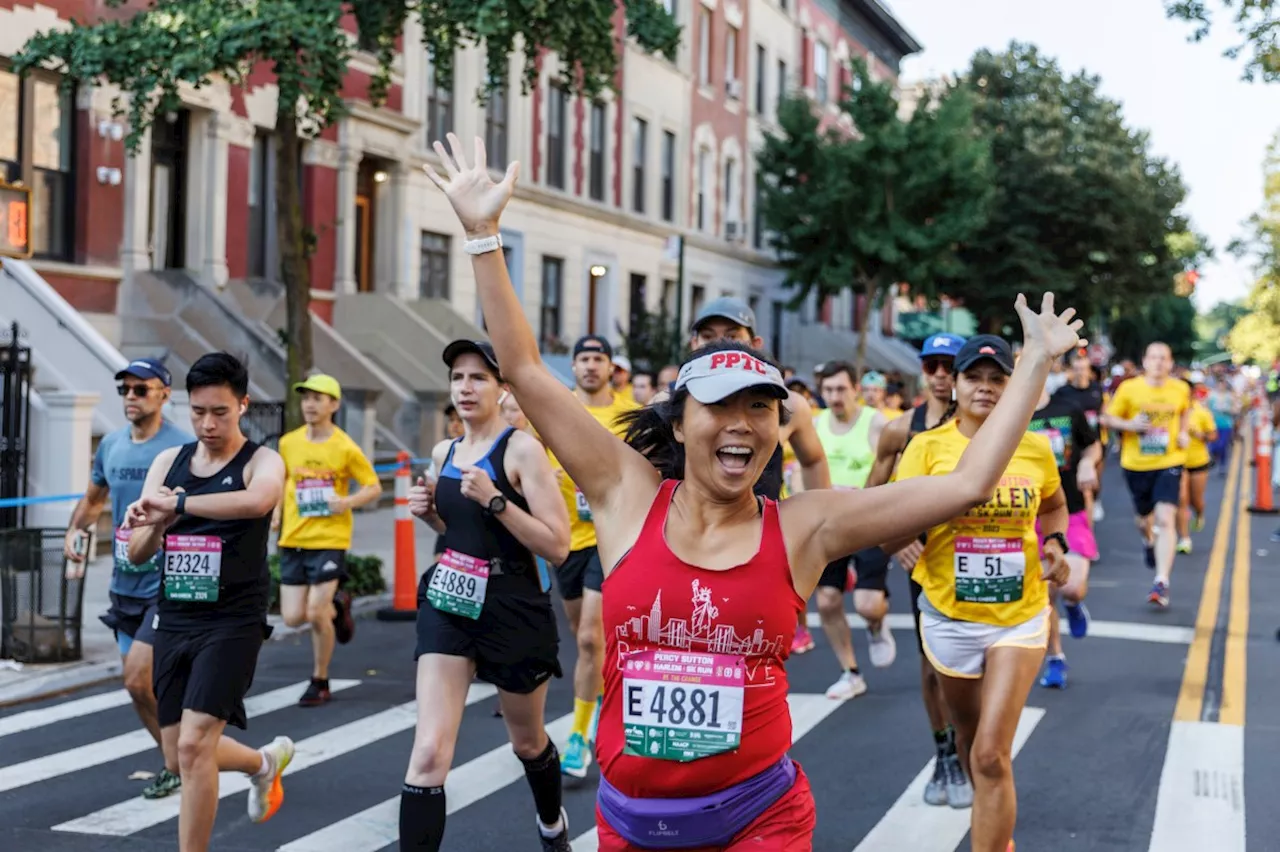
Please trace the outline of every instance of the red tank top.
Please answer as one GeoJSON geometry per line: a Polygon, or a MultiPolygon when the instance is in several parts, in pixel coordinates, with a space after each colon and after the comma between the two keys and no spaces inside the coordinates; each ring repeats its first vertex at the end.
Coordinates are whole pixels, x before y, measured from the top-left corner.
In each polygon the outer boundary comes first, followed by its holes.
{"type": "Polygon", "coordinates": [[[665,520],[679,481],[666,480],[656,495],[635,546],[623,557],[604,583],[603,620],[605,633],[604,692],[597,751],[603,775],[625,795],[642,798],[694,797],[725,789],[776,764],[791,745],[791,722],[787,700],[788,682],[784,666],[804,600],[795,592],[775,500],[763,499],[763,529],[759,549],[748,562],[722,572],[703,569],[683,562],[666,546],[665,520]],[[691,761],[692,753],[708,754],[691,761]]]}

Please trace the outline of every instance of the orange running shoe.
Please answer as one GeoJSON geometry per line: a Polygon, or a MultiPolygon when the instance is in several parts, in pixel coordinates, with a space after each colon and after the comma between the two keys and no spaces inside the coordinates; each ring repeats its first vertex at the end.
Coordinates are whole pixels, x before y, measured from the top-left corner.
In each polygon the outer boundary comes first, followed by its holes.
{"type": "Polygon", "coordinates": [[[259,823],[269,820],[279,809],[283,801],[284,796],[281,777],[295,754],[295,746],[291,738],[278,736],[271,744],[261,749],[265,759],[272,760],[273,770],[259,779],[251,778],[248,802],[248,813],[252,822],[259,823]]]}

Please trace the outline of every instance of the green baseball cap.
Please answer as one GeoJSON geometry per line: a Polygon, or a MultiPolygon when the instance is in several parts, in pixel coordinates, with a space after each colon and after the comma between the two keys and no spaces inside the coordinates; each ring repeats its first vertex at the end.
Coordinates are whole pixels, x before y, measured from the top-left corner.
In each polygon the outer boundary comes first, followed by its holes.
{"type": "Polygon", "coordinates": [[[332,377],[324,374],[316,374],[309,377],[304,381],[294,385],[293,390],[299,394],[306,390],[328,395],[337,400],[341,400],[341,387],[338,381],[332,377]]]}

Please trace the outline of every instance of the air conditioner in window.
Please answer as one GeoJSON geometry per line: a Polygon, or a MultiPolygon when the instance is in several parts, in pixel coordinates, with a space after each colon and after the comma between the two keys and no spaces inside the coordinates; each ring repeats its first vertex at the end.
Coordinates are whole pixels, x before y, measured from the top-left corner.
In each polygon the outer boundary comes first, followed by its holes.
{"type": "Polygon", "coordinates": [[[740,80],[734,79],[726,80],[726,92],[729,98],[740,99],[742,92],[742,84],[740,80]]]}
{"type": "Polygon", "coordinates": [[[725,226],[725,236],[727,241],[732,242],[739,242],[745,239],[745,228],[742,223],[734,221],[728,221],[725,226]]]}

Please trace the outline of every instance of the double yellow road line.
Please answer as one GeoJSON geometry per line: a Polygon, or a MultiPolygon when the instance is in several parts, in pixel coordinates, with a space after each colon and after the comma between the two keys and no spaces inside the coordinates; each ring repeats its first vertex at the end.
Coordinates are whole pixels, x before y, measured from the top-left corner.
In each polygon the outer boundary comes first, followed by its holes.
{"type": "Polygon", "coordinates": [[[1251,551],[1251,519],[1248,510],[1251,487],[1244,473],[1248,441],[1237,449],[1231,465],[1215,532],[1195,625],[1195,634],[1187,656],[1181,687],[1173,720],[1191,722],[1208,721],[1243,726],[1245,721],[1251,551]],[[1222,672],[1221,702],[1205,704],[1206,690],[1217,685],[1209,683],[1210,666],[1218,624],[1233,520],[1235,531],[1235,545],[1226,633],[1220,668],[1222,672]]]}

